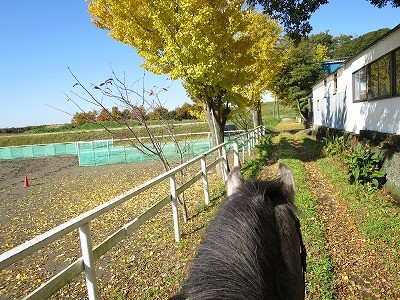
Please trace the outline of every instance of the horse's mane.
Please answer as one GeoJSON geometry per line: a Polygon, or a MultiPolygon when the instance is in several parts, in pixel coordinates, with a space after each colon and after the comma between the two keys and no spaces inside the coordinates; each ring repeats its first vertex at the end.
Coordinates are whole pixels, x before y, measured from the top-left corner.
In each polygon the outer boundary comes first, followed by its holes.
{"type": "Polygon", "coordinates": [[[193,261],[187,282],[183,285],[181,295],[176,297],[175,299],[263,299],[268,295],[268,299],[300,299],[291,297],[282,297],[282,295],[291,295],[286,282],[291,282],[287,271],[292,268],[286,266],[283,243],[287,243],[289,239],[281,239],[282,235],[293,236],[292,232],[293,228],[295,208],[293,201],[294,193],[286,186],[282,176],[278,176],[275,180],[268,181],[252,180],[245,181],[239,176],[234,181],[234,186],[227,190],[232,194],[220,205],[215,218],[210,224],[198,249],[197,257],[193,261]]]}

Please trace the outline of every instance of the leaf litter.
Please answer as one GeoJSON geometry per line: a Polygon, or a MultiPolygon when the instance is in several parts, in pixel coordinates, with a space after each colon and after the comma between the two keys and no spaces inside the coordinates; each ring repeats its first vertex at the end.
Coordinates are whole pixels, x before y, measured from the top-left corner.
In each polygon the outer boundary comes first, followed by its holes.
{"type": "MultiPolygon", "coordinates": [[[[2,217],[0,221],[0,241],[1,253],[8,250],[139,185],[163,172],[162,168],[156,162],[95,167],[79,167],[67,159],[42,158],[30,160],[15,160],[15,169],[30,163],[30,188],[24,188],[15,184],[18,178],[2,180],[1,189],[7,191],[0,196],[2,217]],[[54,163],[59,167],[49,172],[43,171],[44,166],[49,169],[54,163]]],[[[194,257],[196,247],[207,223],[212,218],[215,205],[221,200],[216,197],[208,208],[204,204],[201,179],[185,193],[190,219],[186,224],[180,219],[181,231],[181,241],[177,244],[174,239],[171,205],[165,206],[157,216],[147,222],[130,236],[116,245],[112,250],[96,261],[96,271],[101,299],[164,299],[176,292],[185,278],[189,266],[188,262],[194,257]]],[[[0,272],[0,299],[16,299],[25,296],[81,256],[78,232],[74,231],[62,238],[0,272]]],[[[90,223],[93,245],[100,243],[103,239],[169,194],[169,181],[167,180],[159,185],[139,195],[90,223]]],[[[78,299],[85,298],[87,293],[83,273],[52,297],[52,299],[78,299]]],[[[210,190],[220,193],[222,184],[211,171],[209,175],[210,190]]],[[[11,172],[7,176],[12,177],[21,176],[20,172],[11,172]]],[[[194,169],[188,173],[194,174],[194,169]]]]}

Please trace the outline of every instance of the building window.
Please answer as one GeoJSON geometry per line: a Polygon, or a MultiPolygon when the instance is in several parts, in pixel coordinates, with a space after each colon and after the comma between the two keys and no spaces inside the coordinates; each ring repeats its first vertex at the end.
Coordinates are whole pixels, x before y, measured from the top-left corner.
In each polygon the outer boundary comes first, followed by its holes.
{"type": "Polygon", "coordinates": [[[400,48],[383,56],[353,73],[353,102],[383,99],[400,95],[400,48]]]}
{"type": "Polygon", "coordinates": [[[354,100],[355,102],[359,101],[363,101],[367,100],[367,68],[366,66],[353,73],[354,91],[354,100]]]}
{"type": "Polygon", "coordinates": [[[400,49],[396,50],[394,56],[395,79],[395,95],[400,96],[400,49]]]}
{"type": "Polygon", "coordinates": [[[385,98],[390,97],[391,93],[390,92],[390,71],[391,73],[390,64],[390,55],[388,54],[384,56],[373,62],[369,66],[369,78],[368,99],[374,99],[385,98]]]}

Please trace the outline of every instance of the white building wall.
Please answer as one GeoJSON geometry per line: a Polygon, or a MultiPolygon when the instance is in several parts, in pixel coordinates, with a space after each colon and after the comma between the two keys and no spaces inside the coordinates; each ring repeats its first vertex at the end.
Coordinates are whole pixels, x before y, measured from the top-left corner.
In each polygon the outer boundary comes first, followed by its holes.
{"type": "Polygon", "coordinates": [[[398,28],[383,39],[375,44],[371,47],[347,62],[337,72],[337,90],[334,94],[334,76],[333,74],[326,78],[326,86],[323,81],[313,86],[313,104],[314,124],[329,127],[341,129],[359,134],[360,130],[370,130],[388,133],[400,134],[400,97],[391,98],[371,101],[353,103],[353,89],[352,74],[360,68],[373,61],[385,54],[400,47],[400,28],[398,28]]]}

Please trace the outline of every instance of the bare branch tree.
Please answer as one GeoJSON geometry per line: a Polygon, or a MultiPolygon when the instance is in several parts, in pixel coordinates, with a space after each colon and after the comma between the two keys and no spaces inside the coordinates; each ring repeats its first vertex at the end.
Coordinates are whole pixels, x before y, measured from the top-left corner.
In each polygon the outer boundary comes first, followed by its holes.
{"type": "MultiPolygon", "coordinates": [[[[116,122],[127,129],[127,133],[122,136],[115,136],[118,134],[109,128],[102,122],[95,118],[89,118],[87,122],[98,124],[113,137],[125,140],[144,155],[158,158],[166,171],[171,170],[171,165],[164,151],[164,147],[167,142],[164,137],[156,136],[154,126],[150,126],[147,116],[149,112],[164,106],[159,97],[160,93],[168,91],[168,87],[165,86],[165,81],[161,87],[154,86],[151,90],[147,90],[145,86],[145,72],[142,78],[128,85],[125,74],[122,78],[118,77],[112,68],[112,77],[108,78],[99,84],[91,84],[91,88],[86,87],[68,67],[68,69],[76,82],[73,86],[73,89],[82,88],[84,95],[71,89],[71,94],[79,100],[75,100],[66,94],[67,100],[75,104],[81,112],[85,112],[80,103],[82,101],[90,104],[101,110],[106,114],[108,119],[116,122]],[[120,115],[116,115],[106,106],[110,101],[115,107],[120,108],[124,111],[129,111],[129,115],[124,114],[120,115]],[[133,120],[139,123],[141,128],[145,130],[145,135],[140,134],[137,126],[132,125],[133,120]],[[135,90],[135,86],[142,81],[142,85],[139,91],[135,90]],[[144,142],[144,137],[150,142],[144,142]]],[[[172,140],[179,156],[179,162],[183,164],[185,153],[189,149],[180,143],[176,134],[175,134],[173,121],[160,117],[160,126],[167,132],[167,136],[172,140]]],[[[178,198],[183,214],[184,221],[187,221],[188,217],[187,210],[183,193],[178,198]]],[[[183,171],[178,181],[183,182],[185,175],[183,171]]]]}

